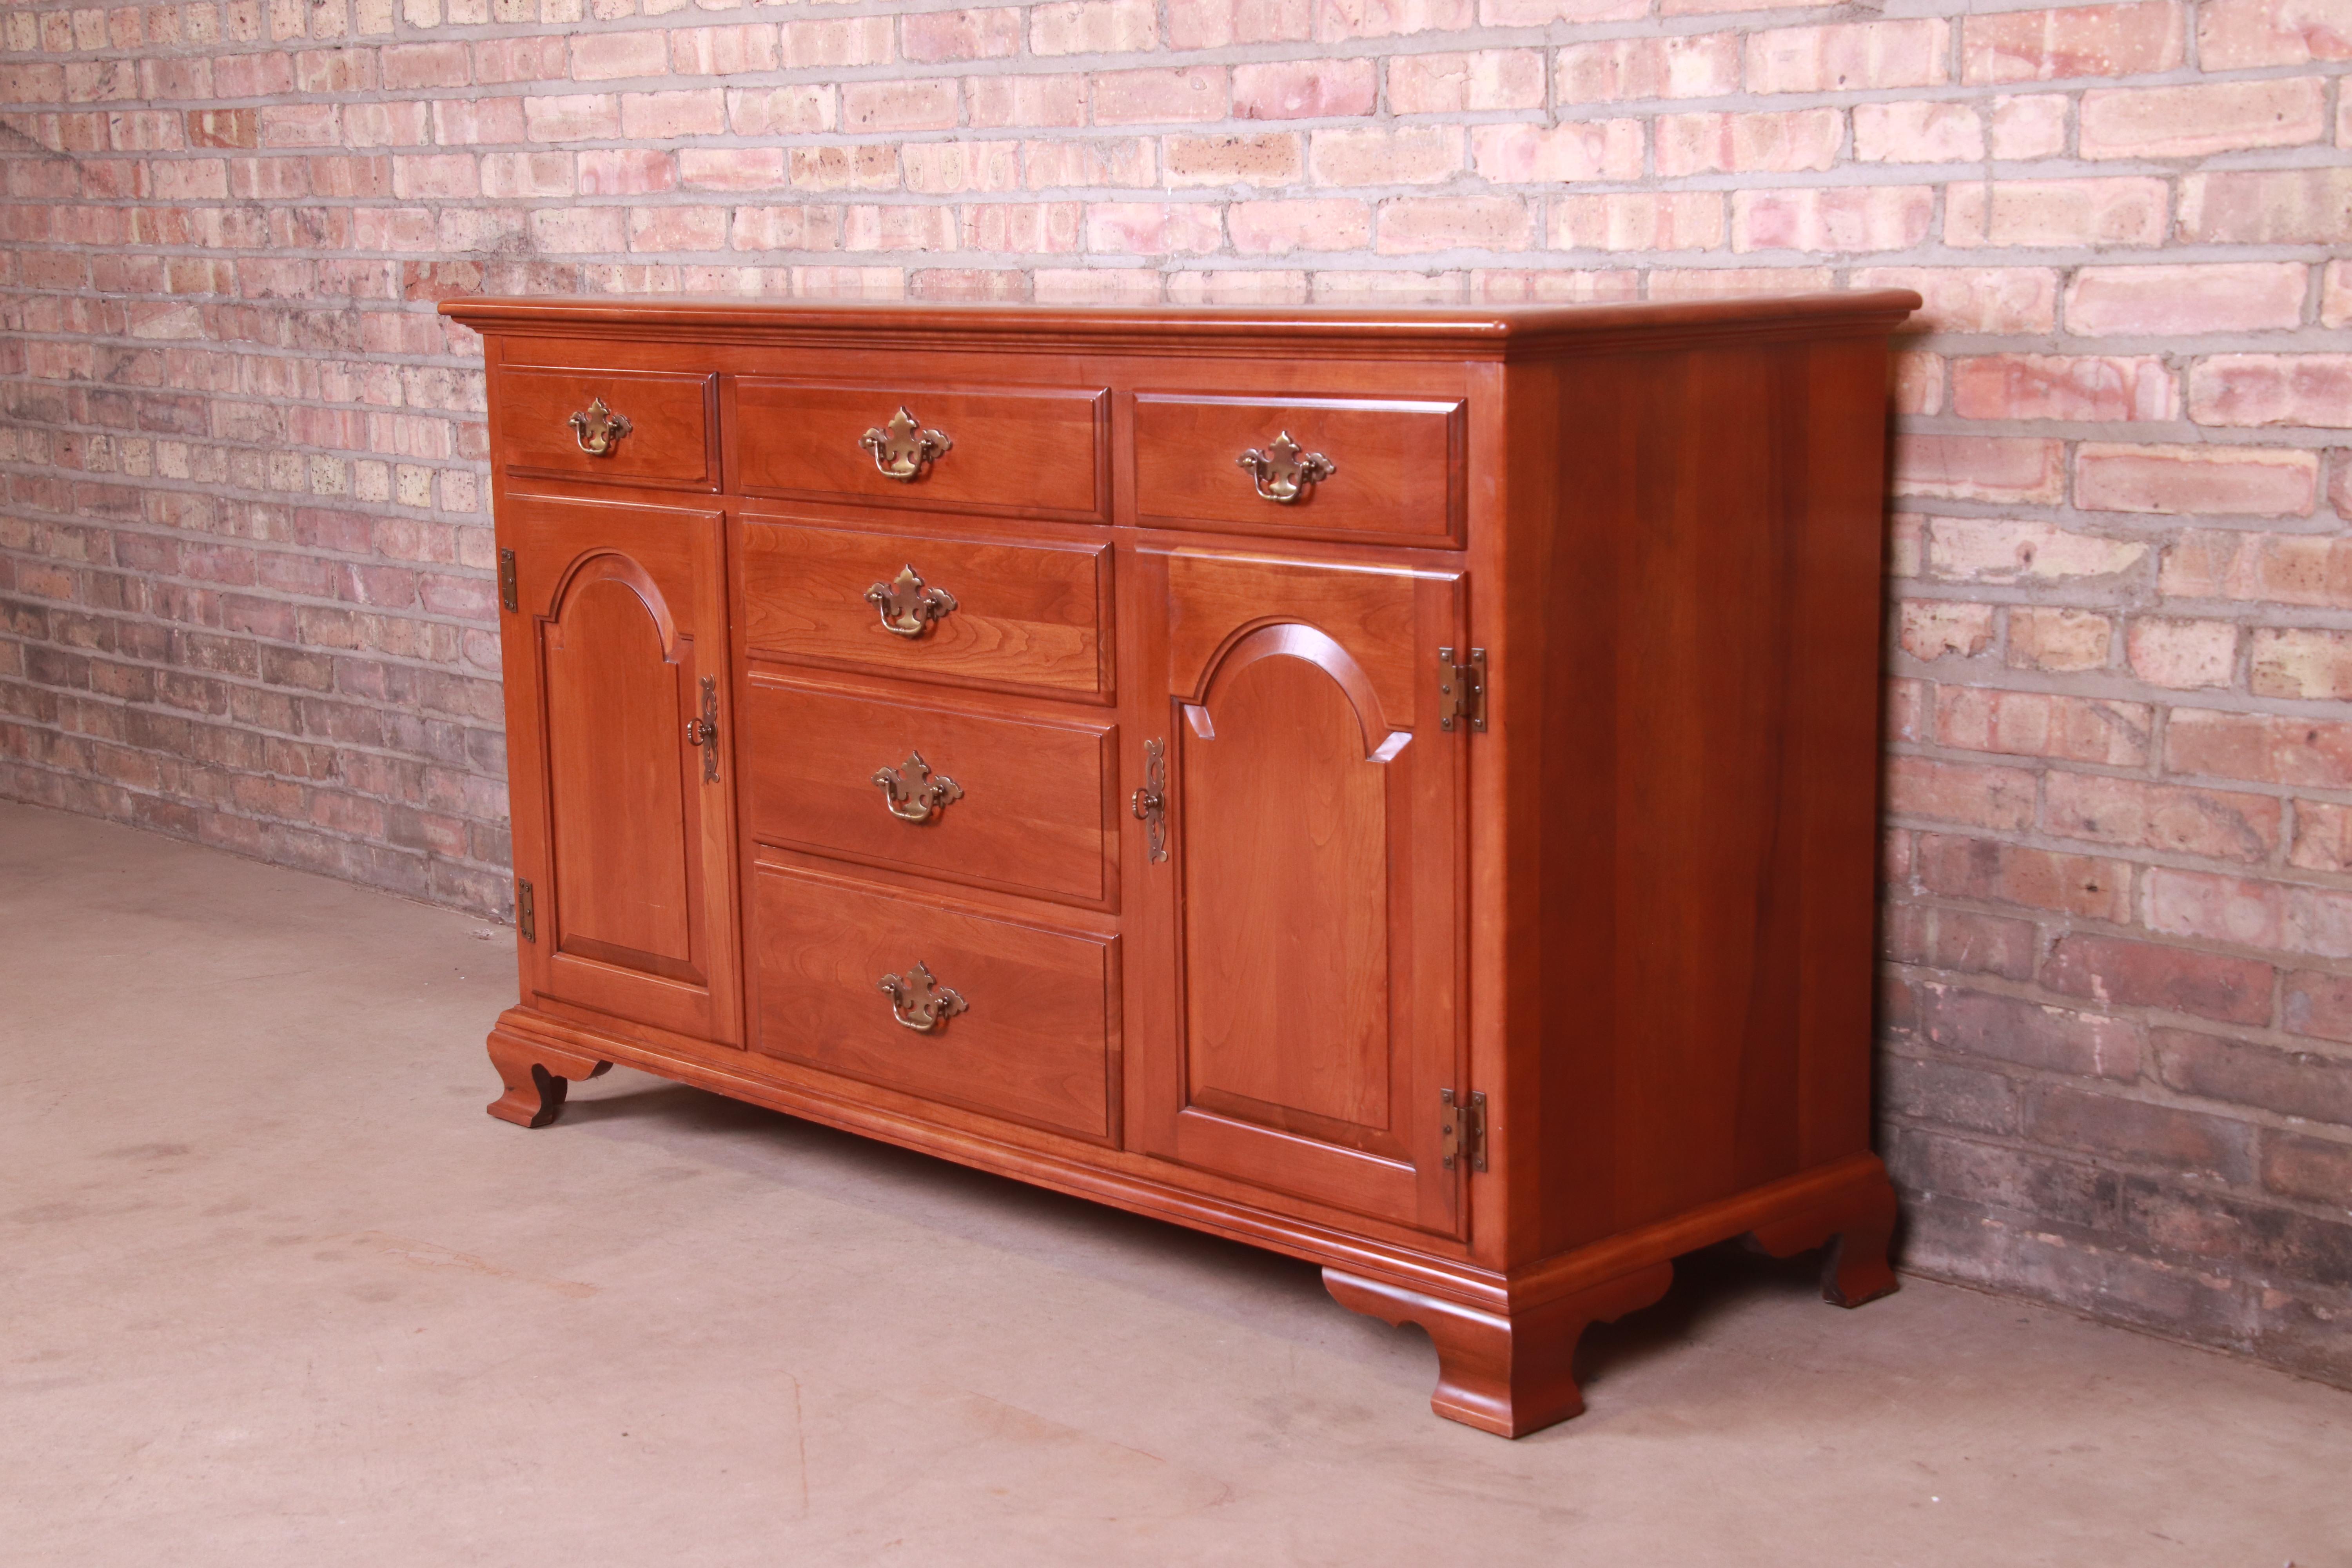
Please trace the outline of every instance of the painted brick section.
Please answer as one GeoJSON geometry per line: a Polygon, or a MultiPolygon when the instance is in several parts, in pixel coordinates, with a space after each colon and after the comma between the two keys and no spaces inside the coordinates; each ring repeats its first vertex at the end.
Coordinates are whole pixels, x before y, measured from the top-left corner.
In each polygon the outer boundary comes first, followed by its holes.
{"type": "Polygon", "coordinates": [[[1064,0],[958,8],[735,0],[216,0],[103,10],[18,0],[0,45],[0,791],[496,915],[507,907],[504,770],[478,358],[433,302],[477,292],[664,292],[1150,302],[1666,299],[1817,288],[1913,287],[1927,304],[1893,366],[1882,1140],[1910,1202],[1908,1265],[2260,1353],[2352,1383],[2352,13],[2342,0],[2143,0],[2033,8],[1800,6],[1753,0],[1064,0]]]}

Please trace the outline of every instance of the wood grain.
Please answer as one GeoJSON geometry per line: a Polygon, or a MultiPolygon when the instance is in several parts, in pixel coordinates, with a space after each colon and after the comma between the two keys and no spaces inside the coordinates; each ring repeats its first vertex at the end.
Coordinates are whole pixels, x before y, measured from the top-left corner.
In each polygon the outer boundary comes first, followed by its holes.
{"type": "Polygon", "coordinates": [[[1100,520],[1108,506],[1107,391],[1099,388],[979,387],[926,383],[919,365],[908,381],[811,384],[747,376],[736,380],[732,456],[737,482],[745,495],[800,499],[849,499],[884,506],[1087,520],[1100,520]],[[859,439],[867,430],[883,426],[902,405],[924,426],[946,433],[953,444],[916,479],[898,480],[883,474],[859,439]]]}
{"type": "Polygon", "coordinates": [[[1108,1135],[1117,971],[1116,940],[1020,924],[909,895],[886,892],[762,864],[755,869],[748,936],[761,971],[759,1050],[1075,1135],[1099,1140],[1108,1135]],[[877,981],[886,974],[905,974],[919,962],[967,1001],[970,1009],[926,1035],[901,1026],[877,981]]]}
{"type": "Polygon", "coordinates": [[[1143,525],[1197,528],[1251,534],[1428,544],[1459,542],[1462,520],[1464,405],[1458,401],[1323,397],[1244,398],[1138,393],[1132,402],[1137,516],[1143,525]],[[1290,504],[1269,501],[1235,458],[1246,450],[1264,449],[1286,431],[1301,447],[1329,458],[1337,471],[1290,504]]]}
{"type": "Polygon", "coordinates": [[[742,620],[746,655],[873,670],[922,680],[1061,694],[1108,692],[1111,683],[1106,656],[1109,558],[1107,543],[1015,543],[976,538],[856,531],[748,511],[740,517],[736,554],[742,583],[742,620]],[[952,593],[957,606],[916,638],[902,637],[887,629],[864,594],[876,583],[890,583],[908,565],[927,584],[952,593]]]}
{"type": "Polygon", "coordinates": [[[493,450],[502,467],[519,475],[704,490],[717,490],[715,376],[621,370],[588,372],[517,367],[504,370],[499,377],[493,450]],[[632,426],[602,456],[583,451],[569,418],[600,398],[632,426]]]}
{"type": "Polygon", "coordinates": [[[1104,907],[1114,895],[1115,850],[1111,794],[1117,728],[1093,716],[1052,721],[941,702],[895,700],[873,692],[812,686],[761,670],[751,675],[743,708],[748,735],[742,804],[746,831],[754,839],[836,854],[881,868],[898,867],[946,880],[1104,907]],[[918,752],[935,773],[955,780],[963,796],[919,825],[892,816],[872,777],[877,768],[898,765],[918,752]]]}

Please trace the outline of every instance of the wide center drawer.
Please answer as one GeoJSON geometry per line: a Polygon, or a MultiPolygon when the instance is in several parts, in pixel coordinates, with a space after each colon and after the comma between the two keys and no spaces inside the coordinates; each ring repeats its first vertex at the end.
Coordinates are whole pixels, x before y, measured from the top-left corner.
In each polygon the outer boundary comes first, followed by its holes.
{"type": "Polygon", "coordinates": [[[1075,521],[1101,521],[1108,510],[1108,485],[1105,455],[1108,393],[1103,388],[932,386],[845,382],[824,384],[746,376],[734,383],[733,431],[738,487],[747,495],[856,500],[887,506],[1024,514],[1075,521]]]}
{"type": "Polygon", "coordinates": [[[1106,694],[1111,688],[1107,629],[1111,551],[1107,543],[1037,544],[987,542],[850,530],[754,516],[744,519],[740,550],[747,654],[824,663],[950,684],[1033,689],[1056,696],[1106,694]]]}
{"type": "Polygon", "coordinates": [[[755,839],[903,867],[968,883],[1100,906],[1109,899],[1117,833],[1109,805],[1116,731],[1107,723],[1063,722],[966,711],[807,686],[755,672],[747,689],[740,760],[746,826],[755,839]]]}
{"type": "Polygon", "coordinates": [[[761,863],[753,874],[751,939],[758,989],[756,1050],[933,1100],[1099,1141],[1109,1138],[1113,1030],[1118,980],[1116,937],[1052,931],[761,863]]]}

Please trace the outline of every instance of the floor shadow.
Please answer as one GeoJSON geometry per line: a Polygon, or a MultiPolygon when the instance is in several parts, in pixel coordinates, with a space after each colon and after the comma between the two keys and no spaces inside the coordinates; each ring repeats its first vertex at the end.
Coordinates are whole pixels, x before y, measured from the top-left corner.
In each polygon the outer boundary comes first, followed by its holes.
{"type": "Polygon", "coordinates": [[[1821,1253],[1811,1252],[1783,1259],[1752,1252],[1734,1239],[1676,1258],[1673,1286],[1660,1301],[1613,1322],[1589,1327],[1577,1350],[1576,1367],[1579,1383],[1593,1386],[1684,1346],[1715,1323],[1755,1308],[1819,1299],[1821,1253]]]}

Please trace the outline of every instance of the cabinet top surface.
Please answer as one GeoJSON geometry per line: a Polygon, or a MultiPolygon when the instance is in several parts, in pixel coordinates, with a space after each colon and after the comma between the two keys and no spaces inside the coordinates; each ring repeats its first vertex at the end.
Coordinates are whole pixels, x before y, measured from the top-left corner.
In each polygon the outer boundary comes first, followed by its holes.
{"type": "Polygon", "coordinates": [[[1911,290],[1885,289],[1697,300],[1563,305],[1402,308],[1375,305],[1208,307],[1059,307],[1025,305],[790,301],[684,297],[478,297],[443,300],[440,312],[485,333],[574,335],[668,341],[821,342],[874,346],[934,346],[955,341],[1002,347],[1165,348],[1179,346],[1246,353],[1310,345],[1329,352],[1493,356],[1654,340],[1886,332],[1923,303],[1911,290]]]}

